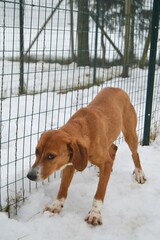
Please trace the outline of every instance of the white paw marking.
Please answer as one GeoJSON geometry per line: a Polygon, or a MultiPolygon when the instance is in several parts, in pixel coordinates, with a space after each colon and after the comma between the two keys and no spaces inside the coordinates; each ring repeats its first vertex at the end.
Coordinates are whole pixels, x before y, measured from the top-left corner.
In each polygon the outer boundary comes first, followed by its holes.
{"type": "Polygon", "coordinates": [[[63,207],[63,206],[65,199],[63,198],[61,199],[57,199],[51,204],[47,206],[46,207],[44,211],[48,211],[54,213],[60,213],[60,212],[63,207]]]}
{"type": "Polygon", "coordinates": [[[146,179],[145,175],[141,169],[135,168],[135,169],[133,173],[137,182],[143,184],[146,180],[146,179]]]}
{"type": "Polygon", "coordinates": [[[93,202],[92,208],[90,212],[87,215],[85,219],[85,222],[86,220],[89,224],[96,225],[101,225],[102,223],[102,219],[101,212],[103,204],[101,200],[98,200],[94,199],[93,202]]]}

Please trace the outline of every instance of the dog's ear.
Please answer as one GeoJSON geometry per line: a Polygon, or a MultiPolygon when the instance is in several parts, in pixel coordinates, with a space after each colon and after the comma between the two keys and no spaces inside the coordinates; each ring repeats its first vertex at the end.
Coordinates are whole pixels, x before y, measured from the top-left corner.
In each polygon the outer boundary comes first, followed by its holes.
{"type": "Polygon", "coordinates": [[[70,156],[70,160],[76,170],[81,171],[83,171],[87,166],[88,162],[88,158],[87,149],[79,143],[77,142],[71,142],[68,146],[70,156]]]}

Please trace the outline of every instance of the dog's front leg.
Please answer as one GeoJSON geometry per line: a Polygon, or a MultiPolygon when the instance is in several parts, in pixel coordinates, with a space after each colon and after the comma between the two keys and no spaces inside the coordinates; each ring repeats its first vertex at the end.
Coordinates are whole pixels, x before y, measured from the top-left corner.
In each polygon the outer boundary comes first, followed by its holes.
{"type": "Polygon", "coordinates": [[[110,175],[110,174],[112,170],[113,160],[109,157],[108,156],[108,160],[104,162],[105,163],[101,166],[99,166],[100,172],[99,177],[99,181],[97,191],[94,198],[91,210],[86,217],[85,220],[86,221],[90,224],[95,225],[101,225],[102,223],[102,218],[101,214],[103,203],[103,202],[105,195],[107,185],[110,175]]]}
{"type": "Polygon", "coordinates": [[[68,189],[72,180],[74,173],[75,170],[73,166],[68,166],[63,170],[62,175],[61,183],[60,187],[57,197],[58,198],[45,208],[45,211],[48,211],[54,213],[60,213],[60,212],[63,207],[66,197],[67,197],[68,189]]]}

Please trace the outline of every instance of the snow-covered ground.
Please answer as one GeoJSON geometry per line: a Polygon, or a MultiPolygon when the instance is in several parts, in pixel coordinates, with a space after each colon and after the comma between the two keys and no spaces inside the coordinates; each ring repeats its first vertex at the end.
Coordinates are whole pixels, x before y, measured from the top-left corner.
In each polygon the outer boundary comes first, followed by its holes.
{"type": "MultiPolygon", "coordinates": [[[[108,86],[121,87],[129,93],[132,102],[136,109],[138,117],[138,124],[137,128],[140,142],[142,140],[146,94],[148,69],[141,70],[137,68],[130,70],[130,77],[126,79],[119,77],[122,70],[121,67],[105,69],[97,69],[97,78],[105,83],[88,89],[59,94],[73,87],[82,86],[92,83],[93,79],[94,69],[89,67],[79,68],[74,64],[63,66],[56,64],[51,64],[43,62],[24,64],[24,89],[29,95],[18,96],[19,80],[19,62],[11,62],[6,59],[19,56],[19,10],[17,4],[14,11],[12,3],[6,3],[6,12],[1,11],[0,18],[0,67],[2,71],[0,85],[0,97],[4,100],[0,103],[2,108],[1,157],[0,182],[2,207],[6,206],[8,192],[10,196],[10,204],[18,196],[21,200],[23,188],[28,197],[23,205],[19,206],[18,215],[9,220],[4,213],[0,213],[0,240],[23,240],[60,239],[65,240],[70,239],[81,240],[85,239],[140,240],[155,240],[159,239],[160,229],[160,215],[159,211],[160,199],[159,183],[160,179],[159,169],[160,165],[159,157],[160,151],[160,136],[148,147],[138,146],[144,171],[147,177],[147,181],[144,185],[140,185],[135,182],[132,175],[133,167],[129,150],[125,143],[119,143],[119,149],[109,184],[103,211],[103,225],[95,228],[88,225],[83,219],[90,209],[98,181],[97,172],[94,167],[88,168],[82,173],[76,173],[64,208],[60,215],[53,216],[48,213],[43,213],[44,206],[52,201],[56,196],[60,180],[58,173],[56,178],[52,177],[50,183],[46,182],[35,190],[35,185],[29,182],[25,177],[30,165],[35,160],[33,155],[38,136],[44,130],[57,128],[66,122],[76,109],[86,105],[103,87],[108,86]],[[1,60],[4,52],[5,61],[1,60]],[[31,195],[28,191],[33,188],[31,195]],[[18,27],[11,31],[13,26],[18,27]],[[5,28],[3,28],[4,22],[5,15],[5,28]],[[50,91],[45,93],[46,89],[50,91]]],[[[56,53],[57,57],[70,56],[70,23],[69,12],[63,11],[68,5],[63,4],[47,27],[53,29],[52,34],[48,30],[43,32],[31,50],[33,55],[38,51],[38,59],[50,55],[51,46],[53,59],[56,53]]],[[[43,24],[51,10],[48,6],[45,12],[43,7],[40,13],[40,20],[38,24],[37,6],[33,7],[32,12],[29,5],[32,1],[26,0],[25,13],[25,50],[35,36],[39,27],[43,24]]],[[[153,107],[153,119],[159,124],[159,105],[157,100],[160,95],[159,83],[160,68],[156,67],[156,76],[153,107]]],[[[117,56],[107,41],[106,46],[109,51],[109,61],[117,56]]],[[[90,48],[92,57],[94,46],[93,33],[90,33],[90,48]]],[[[114,36],[115,43],[120,46],[123,38],[114,36]]],[[[75,38],[76,40],[77,11],[74,15],[75,38]]],[[[102,53],[99,39],[98,44],[98,57],[102,53]]],[[[90,20],[90,28],[95,31],[95,24],[90,20]]],[[[143,47],[139,47],[138,52],[142,53],[143,47]]],[[[38,5],[39,0],[35,0],[33,4],[38,5]]],[[[5,5],[0,2],[0,9],[5,5]]]]}
{"type": "Polygon", "coordinates": [[[159,157],[160,153],[160,135],[150,147],[139,147],[139,151],[144,171],[147,177],[147,182],[143,185],[139,185],[134,179],[132,175],[133,165],[128,147],[125,143],[120,144],[113,170],[109,183],[103,209],[103,225],[96,227],[89,226],[84,220],[85,216],[91,208],[92,199],[96,189],[98,179],[96,170],[92,167],[87,169],[81,173],[76,173],[70,188],[68,197],[62,212],[58,215],[53,215],[49,213],[43,213],[44,207],[54,199],[58,190],[60,179],[54,179],[51,183],[43,185],[33,192],[25,202],[23,206],[19,209],[18,214],[14,219],[8,219],[4,213],[0,213],[0,239],[7,240],[18,240],[22,239],[27,240],[59,240],[57,239],[66,240],[72,239],[75,240],[96,239],[103,240],[107,239],[112,240],[139,240],[143,239],[148,240],[158,240],[160,233],[160,213],[159,209],[160,203],[160,187],[159,189],[160,175],[159,173],[160,165],[159,157]]]}

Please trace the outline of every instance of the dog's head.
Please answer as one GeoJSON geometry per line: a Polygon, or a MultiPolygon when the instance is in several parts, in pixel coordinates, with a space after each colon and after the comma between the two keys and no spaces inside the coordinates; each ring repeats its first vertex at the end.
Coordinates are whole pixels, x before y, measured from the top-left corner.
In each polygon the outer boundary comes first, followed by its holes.
{"type": "Polygon", "coordinates": [[[75,169],[79,171],[83,171],[86,168],[88,161],[87,149],[69,135],[61,130],[54,130],[52,131],[48,131],[42,134],[38,142],[35,152],[36,158],[35,162],[32,167],[27,176],[30,180],[35,181],[41,181],[45,179],[49,176],[54,172],[61,169],[70,164],[72,164],[75,169]]]}

